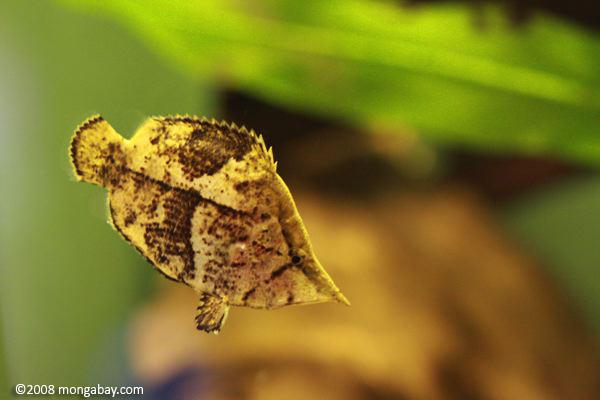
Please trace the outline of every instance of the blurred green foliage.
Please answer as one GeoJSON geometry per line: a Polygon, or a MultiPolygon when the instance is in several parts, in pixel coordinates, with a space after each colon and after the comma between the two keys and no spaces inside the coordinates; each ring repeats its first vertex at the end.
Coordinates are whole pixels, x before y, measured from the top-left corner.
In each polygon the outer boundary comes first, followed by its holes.
{"type": "Polygon", "coordinates": [[[359,124],[393,128],[410,126],[442,144],[478,146],[494,152],[505,150],[558,155],[598,165],[600,160],[600,41],[598,37],[545,16],[538,16],[524,27],[513,29],[497,9],[490,8],[478,18],[465,4],[438,5],[406,10],[396,2],[356,0],[287,0],[272,0],[245,2],[216,0],[188,1],[133,0],[129,1],[109,0],[78,1],[63,0],[62,3],[115,18],[144,39],[161,55],[196,79],[214,79],[277,103],[349,120],[359,124]]]}

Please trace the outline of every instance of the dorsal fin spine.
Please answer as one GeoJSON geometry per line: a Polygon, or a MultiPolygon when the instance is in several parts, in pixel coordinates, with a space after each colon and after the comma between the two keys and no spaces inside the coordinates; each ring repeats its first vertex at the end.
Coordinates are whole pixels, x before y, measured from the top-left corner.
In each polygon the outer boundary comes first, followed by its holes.
{"type": "Polygon", "coordinates": [[[192,121],[200,123],[206,123],[211,125],[217,127],[231,131],[238,132],[244,135],[248,135],[255,140],[260,149],[267,157],[276,169],[276,163],[274,159],[272,147],[267,149],[263,136],[256,133],[253,129],[249,129],[242,125],[238,125],[234,122],[228,122],[224,120],[218,121],[214,118],[208,118],[204,116],[200,117],[187,114],[183,115],[179,114],[174,115],[151,117],[152,118],[159,121],[171,120],[184,122],[188,121],[192,121]]]}

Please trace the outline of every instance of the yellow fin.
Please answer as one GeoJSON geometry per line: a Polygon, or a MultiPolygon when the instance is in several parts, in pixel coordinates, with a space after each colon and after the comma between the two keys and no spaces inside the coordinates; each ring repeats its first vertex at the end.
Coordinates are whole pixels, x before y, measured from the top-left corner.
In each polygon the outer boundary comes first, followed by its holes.
{"type": "Polygon", "coordinates": [[[199,304],[197,308],[197,312],[196,321],[198,330],[202,330],[208,333],[212,332],[213,333],[218,334],[226,319],[228,313],[229,307],[223,298],[209,293],[202,293],[200,297],[199,304]]]}
{"type": "Polygon", "coordinates": [[[115,167],[121,164],[125,164],[124,159],[123,144],[124,140],[100,115],[96,115],[83,122],[75,132],[71,140],[69,150],[74,171],[78,179],[103,186],[109,186],[111,179],[116,179],[115,167]]]}

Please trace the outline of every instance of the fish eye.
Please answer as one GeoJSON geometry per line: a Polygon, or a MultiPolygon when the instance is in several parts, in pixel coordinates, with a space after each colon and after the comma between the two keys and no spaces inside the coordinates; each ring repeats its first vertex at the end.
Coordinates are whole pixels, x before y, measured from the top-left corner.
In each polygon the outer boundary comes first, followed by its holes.
{"type": "Polygon", "coordinates": [[[302,263],[302,257],[298,255],[293,255],[291,259],[291,263],[296,266],[302,263]]]}

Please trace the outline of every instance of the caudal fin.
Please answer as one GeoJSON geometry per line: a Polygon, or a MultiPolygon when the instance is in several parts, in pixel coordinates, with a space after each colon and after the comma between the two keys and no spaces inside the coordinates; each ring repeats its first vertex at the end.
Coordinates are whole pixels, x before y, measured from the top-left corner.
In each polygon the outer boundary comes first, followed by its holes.
{"type": "Polygon", "coordinates": [[[77,178],[84,181],[107,187],[118,181],[118,171],[120,166],[126,165],[125,154],[123,150],[124,140],[101,116],[97,115],[87,119],[77,128],[71,140],[69,150],[73,167],[77,178]]]}

